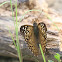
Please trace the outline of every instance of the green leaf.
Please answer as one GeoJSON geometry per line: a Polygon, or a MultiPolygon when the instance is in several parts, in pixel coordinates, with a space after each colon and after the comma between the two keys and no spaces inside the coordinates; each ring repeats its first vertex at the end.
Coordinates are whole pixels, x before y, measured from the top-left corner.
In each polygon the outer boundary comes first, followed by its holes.
{"type": "Polygon", "coordinates": [[[60,61],[60,54],[58,53],[57,52],[55,56],[54,54],[54,58],[59,61],[60,61]]]}
{"type": "Polygon", "coordinates": [[[55,61],[49,60],[47,61],[49,62],[53,62],[55,61]]]}

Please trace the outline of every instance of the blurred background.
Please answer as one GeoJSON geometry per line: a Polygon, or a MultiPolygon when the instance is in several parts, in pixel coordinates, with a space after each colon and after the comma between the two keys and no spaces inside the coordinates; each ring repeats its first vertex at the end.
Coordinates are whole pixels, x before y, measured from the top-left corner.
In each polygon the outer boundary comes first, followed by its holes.
{"type": "MultiPolygon", "coordinates": [[[[61,15],[62,13],[62,0],[38,0],[41,1],[46,1],[46,2],[48,5],[48,7],[52,8],[59,12],[61,15]]],[[[18,2],[24,2],[29,0],[18,0],[18,2]]],[[[0,0],[0,2],[7,1],[11,1],[9,0],[0,0]]],[[[16,0],[11,0],[14,1],[16,0]]]]}
{"type": "Polygon", "coordinates": [[[62,13],[62,0],[44,0],[48,3],[48,7],[52,8],[59,12],[61,15],[62,13]]]}

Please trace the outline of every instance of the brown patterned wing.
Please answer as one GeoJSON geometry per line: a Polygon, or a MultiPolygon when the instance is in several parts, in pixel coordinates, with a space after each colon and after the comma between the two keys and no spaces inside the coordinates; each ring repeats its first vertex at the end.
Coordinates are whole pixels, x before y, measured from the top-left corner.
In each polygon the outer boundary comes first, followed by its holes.
{"type": "Polygon", "coordinates": [[[47,29],[46,25],[42,22],[38,24],[39,32],[39,37],[40,41],[39,41],[42,47],[43,52],[45,53],[46,49],[46,42],[47,34],[46,33],[47,29]]]}
{"type": "Polygon", "coordinates": [[[33,30],[33,26],[29,25],[23,25],[22,27],[21,25],[20,31],[24,36],[25,40],[27,43],[29,48],[33,53],[36,57],[39,53],[38,50],[39,52],[38,47],[36,43],[36,41],[33,30]]]}

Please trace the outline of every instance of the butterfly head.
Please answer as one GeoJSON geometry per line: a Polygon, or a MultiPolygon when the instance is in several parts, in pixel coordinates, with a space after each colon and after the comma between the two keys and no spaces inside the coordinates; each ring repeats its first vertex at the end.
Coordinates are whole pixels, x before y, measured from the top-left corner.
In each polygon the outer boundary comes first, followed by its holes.
{"type": "Polygon", "coordinates": [[[34,20],[33,26],[37,26],[37,24],[34,20]]]}

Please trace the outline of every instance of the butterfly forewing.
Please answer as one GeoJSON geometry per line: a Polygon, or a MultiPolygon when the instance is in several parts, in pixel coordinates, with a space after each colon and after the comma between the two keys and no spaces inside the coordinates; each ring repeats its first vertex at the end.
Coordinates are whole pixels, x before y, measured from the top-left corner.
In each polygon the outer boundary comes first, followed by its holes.
{"type": "Polygon", "coordinates": [[[33,26],[29,25],[23,25],[22,27],[21,25],[20,31],[24,37],[26,42],[27,42],[29,48],[33,53],[33,54],[37,56],[39,53],[38,47],[36,42],[36,38],[35,38],[33,30],[33,26]]]}
{"type": "Polygon", "coordinates": [[[42,22],[38,24],[39,34],[39,39],[40,39],[39,43],[41,44],[43,52],[45,53],[46,45],[46,40],[47,36],[46,33],[47,29],[45,24],[42,22]]]}

